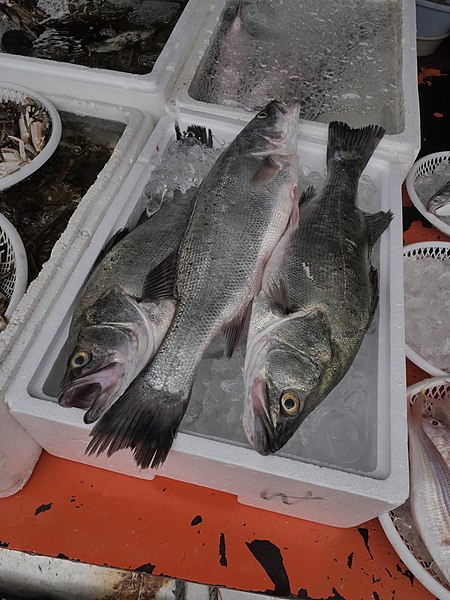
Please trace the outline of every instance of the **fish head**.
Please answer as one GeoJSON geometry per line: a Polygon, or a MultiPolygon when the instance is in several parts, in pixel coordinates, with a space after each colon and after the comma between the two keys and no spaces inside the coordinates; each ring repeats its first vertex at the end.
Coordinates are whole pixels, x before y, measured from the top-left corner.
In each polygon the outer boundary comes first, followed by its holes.
{"type": "Polygon", "coordinates": [[[91,423],[99,418],[121,395],[145,365],[149,356],[153,353],[152,340],[146,319],[137,302],[119,290],[114,289],[105,293],[91,306],[86,309],[79,317],[76,324],[76,336],[70,336],[74,342],[68,360],[58,401],[61,406],[82,408],[87,411],[84,418],[86,423],[91,423]]]}
{"type": "Polygon", "coordinates": [[[250,153],[255,156],[265,156],[273,153],[278,154],[287,155],[296,154],[297,137],[299,122],[299,105],[295,104],[287,105],[281,102],[274,100],[266,105],[262,110],[257,113],[236,139],[236,143],[242,153],[250,153]]]}
{"type": "Polygon", "coordinates": [[[434,215],[439,216],[446,216],[450,215],[450,191],[445,195],[437,195],[431,198],[427,205],[427,211],[434,215]]]}
{"type": "Polygon", "coordinates": [[[258,452],[264,455],[275,452],[285,445],[306,418],[324,397],[320,387],[325,367],[313,356],[308,355],[301,340],[298,345],[292,345],[293,340],[283,334],[293,323],[289,321],[280,325],[270,338],[261,341],[259,348],[253,349],[254,355],[249,368],[245,371],[246,399],[244,411],[244,428],[250,443],[258,452]]]}

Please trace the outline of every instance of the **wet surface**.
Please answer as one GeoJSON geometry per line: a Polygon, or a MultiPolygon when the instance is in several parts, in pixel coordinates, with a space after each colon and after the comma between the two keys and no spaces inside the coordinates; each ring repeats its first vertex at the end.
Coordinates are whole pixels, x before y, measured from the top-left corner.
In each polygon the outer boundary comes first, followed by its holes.
{"type": "Polygon", "coordinates": [[[61,112],[62,126],[62,135],[60,143],[52,157],[37,171],[25,180],[0,193],[0,211],[12,222],[22,239],[27,253],[29,282],[37,276],[44,262],[48,260],[53,246],[65,229],[72,214],[109,159],[124,129],[124,124],[87,117],[79,117],[71,113],[61,112]]]}
{"type": "Polygon", "coordinates": [[[94,68],[108,69],[136,74],[145,74],[150,72],[177,22],[188,0],[141,0],[137,2],[117,1],[73,0],[38,3],[34,0],[11,0],[2,4],[2,13],[0,17],[0,50],[6,53],[78,64],[94,68]]]}

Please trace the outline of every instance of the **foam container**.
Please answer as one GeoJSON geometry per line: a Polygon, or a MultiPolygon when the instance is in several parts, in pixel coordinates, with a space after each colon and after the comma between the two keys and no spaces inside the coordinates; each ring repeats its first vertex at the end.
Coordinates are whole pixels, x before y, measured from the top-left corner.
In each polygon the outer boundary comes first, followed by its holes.
{"type": "MultiPolygon", "coordinates": [[[[403,126],[397,134],[386,135],[380,144],[379,151],[387,153],[401,164],[402,179],[406,176],[416,157],[420,148],[420,118],[416,71],[416,16],[414,0],[395,0],[401,12],[401,32],[399,38],[401,42],[398,49],[400,74],[399,79],[401,101],[398,110],[403,126]]],[[[194,113],[205,113],[248,121],[249,113],[242,109],[198,101],[191,96],[190,87],[198,68],[202,68],[202,62],[222,22],[222,16],[229,0],[217,0],[215,8],[206,19],[189,56],[186,61],[170,98],[171,103],[184,110],[194,113]]],[[[325,142],[327,136],[327,124],[316,121],[303,120],[302,125],[303,132],[325,142]]],[[[339,118],[345,120],[352,126],[361,126],[360,117],[354,113],[346,113],[339,118]]]]}
{"type": "MultiPolygon", "coordinates": [[[[95,117],[123,124],[124,130],[108,161],[80,202],[63,233],[53,248],[50,259],[45,263],[38,276],[29,286],[13,314],[6,329],[0,336],[0,360],[2,367],[0,371],[0,497],[12,494],[25,484],[40,454],[40,445],[24,431],[16,421],[10,417],[4,404],[5,391],[21,364],[36,347],[35,343],[40,331],[54,318],[53,309],[62,290],[66,288],[67,280],[82,258],[83,254],[91,245],[93,236],[102,223],[135,161],[139,161],[139,154],[153,128],[153,121],[135,108],[123,108],[96,101],[77,100],[61,96],[49,96],[57,109],[85,116],[95,117]]],[[[127,200],[122,194],[117,201],[123,203],[127,200]]]]}
{"type": "MultiPolygon", "coordinates": [[[[375,405],[376,439],[373,471],[365,474],[328,467],[281,455],[261,456],[248,447],[228,440],[212,438],[206,430],[203,434],[179,433],[167,460],[159,470],[140,470],[135,464],[130,451],[123,450],[108,458],[85,455],[91,427],[83,424],[83,410],[63,408],[57,404],[56,397],[65,362],[64,350],[75,300],[102,247],[116,231],[126,225],[134,227],[143,209],[142,191],[150,177],[152,156],[163,150],[174,134],[173,119],[165,116],[158,124],[97,227],[91,222],[95,216],[87,217],[81,231],[92,232],[83,248],[66,245],[66,265],[59,293],[55,295],[52,283],[47,281],[49,287],[39,286],[39,304],[30,322],[23,325],[22,343],[17,344],[8,357],[8,365],[16,364],[16,370],[9,380],[5,396],[11,413],[44,449],[57,456],[145,479],[152,479],[156,474],[236,494],[239,501],[245,504],[340,527],[354,526],[401,504],[408,495],[406,432],[403,305],[400,194],[401,178],[399,165],[376,152],[366,171],[378,188],[375,210],[392,208],[395,216],[388,230],[383,234],[379,251],[380,281],[380,300],[378,326],[371,349],[373,366],[369,392],[375,405]]],[[[196,122],[212,128],[217,143],[230,142],[242,128],[243,123],[218,117],[211,119],[197,117],[196,122]]],[[[325,162],[325,146],[306,135],[300,139],[300,151],[309,165],[323,169],[325,162]]],[[[189,115],[179,115],[182,129],[192,122],[189,115]]]]}
{"type": "Polygon", "coordinates": [[[0,52],[0,75],[2,80],[31,86],[38,91],[92,99],[103,102],[112,102],[138,108],[147,112],[154,118],[159,118],[163,113],[165,103],[204,20],[216,4],[205,0],[190,0],[184,10],[150,73],[143,75],[139,75],[106,69],[95,68],[58,61],[16,55],[0,52]]]}

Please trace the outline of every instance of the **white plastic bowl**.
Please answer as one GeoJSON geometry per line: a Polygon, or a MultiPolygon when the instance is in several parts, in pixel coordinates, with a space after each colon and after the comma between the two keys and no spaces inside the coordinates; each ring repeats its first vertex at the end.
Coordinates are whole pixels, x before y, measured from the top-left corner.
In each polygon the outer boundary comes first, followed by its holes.
{"type": "MultiPolygon", "coordinates": [[[[440,600],[450,600],[450,586],[445,586],[443,581],[439,580],[437,574],[432,571],[426,560],[420,557],[414,548],[409,547],[397,529],[393,517],[396,511],[391,511],[380,515],[379,520],[384,531],[387,537],[400,558],[408,568],[423,585],[435,596],[440,600]]],[[[424,392],[431,398],[442,398],[447,391],[450,390],[450,378],[443,378],[439,377],[424,380],[407,388],[407,398],[412,397],[420,391],[424,392]]]]}
{"type": "Polygon", "coordinates": [[[58,112],[51,102],[38,93],[25,87],[5,82],[0,82],[0,103],[11,100],[19,103],[28,97],[32,98],[46,110],[50,117],[52,125],[51,134],[43,150],[34,158],[28,163],[14,172],[6,176],[0,178],[0,190],[6,189],[26,178],[42,166],[51,156],[58,146],[61,136],[62,131],[61,120],[58,112]]]}
{"type": "Polygon", "coordinates": [[[406,177],[406,185],[409,196],[413,204],[422,215],[434,226],[439,230],[450,237],[450,226],[445,223],[438,217],[428,212],[423,201],[418,197],[415,187],[416,183],[424,176],[435,172],[436,168],[443,162],[450,162],[450,151],[444,151],[427,155],[416,161],[406,177]]]}
{"type": "MultiPolygon", "coordinates": [[[[408,245],[403,248],[403,261],[407,260],[412,257],[417,260],[428,257],[438,258],[439,257],[447,257],[450,265],[450,242],[436,242],[430,241],[428,242],[422,242],[408,245]]],[[[415,364],[423,370],[433,376],[438,377],[442,377],[449,376],[449,374],[434,366],[419,355],[405,342],[405,352],[407,357],[415,364]]]]}
{"type": "Polygon", "coordinates": [[[437,49],[443,41],[445,39],[450,36],[450,33],[445,33],[447,34],[436,36],[431,37],[423,36],[417,36],[417,56],[419,57],[428,56],[436,51],[437,49]]]}
{"type": "Polygon", "coordinates": [[[0,213],[0,274],[11,272],[10,275],[0,280],[0,292],[6,297],[8,304],[5,316],[8,321],[21,299],[26,290],[28,273],[26,252],[21,238],[16,230],[7,218],[0,213]]]}

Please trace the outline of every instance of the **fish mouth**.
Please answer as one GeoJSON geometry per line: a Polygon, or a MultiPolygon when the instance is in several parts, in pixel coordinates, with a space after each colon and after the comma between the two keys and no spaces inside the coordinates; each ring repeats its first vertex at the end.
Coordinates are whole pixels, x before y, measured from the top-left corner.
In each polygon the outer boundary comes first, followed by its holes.
{"type": "Polygon", "coordinates": [[[68,384],[61,392],[58,397],[58,402],[60,406],[68,408],[71,407],[88,410],[84,417],[84,423],[91,423],[98,418],[100,410],[108,402],[119,387],[120,382],[123,378],[123,369],[119,363],[111,363],[73,381],[68,384]],[[103,401],[99,401],[102,397],[103,401]]]}
{"type": "Polygon", "coordinates": [[[427,208],[428,212],[434,215],[439,216],[450,216],[450,201],[438,201],[430,202],[427,208]]]}
{"type": "Polygon", "coordinates": [[[250,415],[246,415],[244,419],[244,428],[250,443],[259,454],[268,455],[276,451],[276,444],[274,428],[272,424],[266,407],[268,395],[268,390],[266,382],[262,379],[258,379],[253,382],[251,390],[251,408],[250,415]]]}

